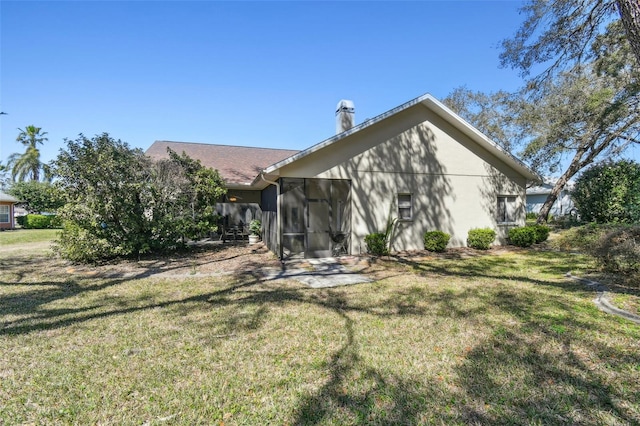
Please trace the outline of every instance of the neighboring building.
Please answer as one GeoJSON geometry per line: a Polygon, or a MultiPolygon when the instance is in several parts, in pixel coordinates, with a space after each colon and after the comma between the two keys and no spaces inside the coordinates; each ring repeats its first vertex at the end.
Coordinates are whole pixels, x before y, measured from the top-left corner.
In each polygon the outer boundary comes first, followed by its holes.
{"type": "MultiPolygon", "coordinates": [[[[551,178],[544,178],[544,183],[526,189],[526,209],[527,213],[539,213],[543,205],[554,186],[557,179],[551,178]]],[[[553,205],[550,214],[553,217],[559,217],[568,215],[573,211],[575,207],[570,194],[574,187],[574,181],[569,181],[561,191],[553,205]]]]}
{"type": "Polygon", "coordinates": [[[468,231],[473,228],[489,227],[496,230],[499,243],[504,243],[509,229],[525,223],[525,189],[528,183],[539,181],[540,177],[430,95],[424,95],[354,127],[354,109],[351,101],[340,101],[336,113],[338,134],[301,152],[160,141],[150,147],[147,154],[155,158],[166,157],[166,147],[185,153],[220,171],[230,190],[222,207],[229,209],[239,202],[255,206],[252,216],[260,215],[264,229],[263,238],[270,249],[283,258],[291,256],[319,257],[335,255],[340,250],[353,254],[366,252],[364,239],[367,234],[383,231],[389,218],[398,218],[392,237],[392,250],[408,250],[423,249],[423,233],[429,230],[441,230],[451,235],[450,246],[465,246],[468,231]]]}
{"type": "Polygon", "coordinates": [[[0,192],[0,230],[11,229],[15,227],[14,217],[14,213],[15,205],[19,200],[7,194],[0,192]]]}

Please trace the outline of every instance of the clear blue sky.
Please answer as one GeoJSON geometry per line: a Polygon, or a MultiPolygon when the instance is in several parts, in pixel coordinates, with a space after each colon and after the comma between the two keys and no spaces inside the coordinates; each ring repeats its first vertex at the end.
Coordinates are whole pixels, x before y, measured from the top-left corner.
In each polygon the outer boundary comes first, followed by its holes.
{"type": "Polygon", "coordinates": [[[1,45],[0,108],[9,114],[0,117],[1,143],[0,161],[24,148],[15,141],[18,129],[33,124],[48,132],[49,140],[42,149],[42,159],[49,162],[64,145],[63,138],[75,138],[80,132],[90,137],[103,132],[146,150],[156,139],[294,149],[304,149],[332,135],[335,129],[334,107],[341,98],[355,101],[357,124],[427,92],[441,99],[460,85],[479,91],[514,90],[521,84],[516,71],[499,68],[499,42],[515,33],[523,18],[518,14],[519,1],[321,2],[107,1],[4,1],[0,2],[1,45]]]}

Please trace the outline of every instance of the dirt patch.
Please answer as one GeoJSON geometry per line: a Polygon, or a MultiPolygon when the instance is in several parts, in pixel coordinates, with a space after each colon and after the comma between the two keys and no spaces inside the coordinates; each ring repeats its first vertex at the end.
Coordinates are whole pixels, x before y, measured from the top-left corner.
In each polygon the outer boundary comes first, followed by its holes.
{"type": "Polygon", "coordinates": [[[138,260],[124,260],[120,259],[100,265],[87,265],[69,264],[66,271],[71,274],[106,277],[124,277],[139,278],[151,276],[171,276],[175,277],[194,276],[215,276],[248,272],[264,267],[278,267],[282,264],[273,253],[262,243],[250,246],[245,242],[229,242],[223,243],[200,244],[192,247],[187,251],[165,255],[151,255],[142,257],[138,260]]]}

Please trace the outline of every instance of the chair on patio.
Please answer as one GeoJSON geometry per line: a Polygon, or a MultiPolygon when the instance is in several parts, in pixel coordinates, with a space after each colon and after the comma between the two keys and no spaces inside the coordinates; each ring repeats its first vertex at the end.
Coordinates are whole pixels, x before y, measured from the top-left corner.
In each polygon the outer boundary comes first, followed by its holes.
{"type": "Polygon", "coordinates": [[[330,227],[329,231],[331,239],[333,243],[332,254],[334,257],[338,257],[344,254],[348,254],[347,245],[349,233],[338,231],[334,233],[330,227]]]}

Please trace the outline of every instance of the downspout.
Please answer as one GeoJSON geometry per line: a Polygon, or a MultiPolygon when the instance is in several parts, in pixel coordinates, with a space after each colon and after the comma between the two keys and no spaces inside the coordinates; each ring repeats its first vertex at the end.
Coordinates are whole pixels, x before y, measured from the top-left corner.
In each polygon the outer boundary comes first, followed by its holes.
{"type": "Polygon", "coordinates": [[[277,207],[276,211],[277,227],[277,252],[278,257],[282,262],[283,258],[282,235],[282,217],[281,213],[282,205],[281,207],[282,200],[280,188],[280,183],[266,179],[262,170],[260,174],[261,179],[267,183],[275,186],[277,193],[277,207]]]}

